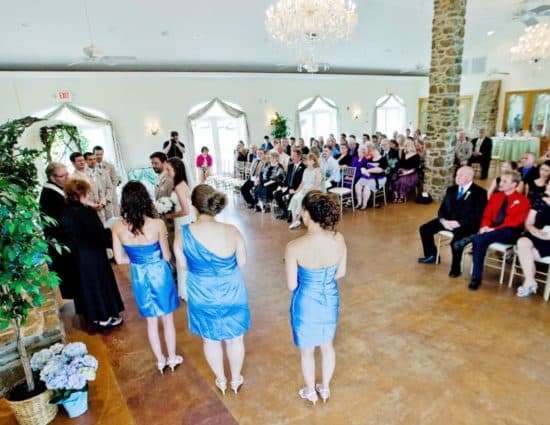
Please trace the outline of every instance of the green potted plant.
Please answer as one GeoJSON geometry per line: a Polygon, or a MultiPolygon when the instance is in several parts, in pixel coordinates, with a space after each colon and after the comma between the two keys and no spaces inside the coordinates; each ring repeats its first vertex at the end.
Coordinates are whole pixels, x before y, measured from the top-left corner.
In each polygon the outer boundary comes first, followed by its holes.
{"type": "Polygon", "coordinates": [[[275,117],[271,119],[270,123],[272,127],[271,135],[274,139],[278,139],[286,137],[289,135],[289,131],[287,123],[287,119],[276,112],[275,117]]]}
{"type": "MultiPolygon", "coordinates": [[[[25,375],[25,381],[9,390],[7,399],[20,424],[45,424],[53,420],[57,412],[57,406],[49,403],[51,395],[43,385],[35,385],[35,378],[31,369],[30,360],[23,338],[22,329],[32,309],[43,304],[45,300],[41,290],[45,288],[55,288],[58,284],[58,276],[53,272],[48,272],[43,263],[48,260],[48,242],[44,237],[42,228],[45,223],[52,223],[52,219],[41,215],[36,192],[38,186],[37,173],[34,161],[42,152],[32,149],[18,147],[17,143],[28,123],[19,120],[0,127],[0,313],[0,331],[12,326],[15,333],[17,348],[25,375]]],[[[56,244],[56,249],[61,250],[60,246],[56,244]]]]}

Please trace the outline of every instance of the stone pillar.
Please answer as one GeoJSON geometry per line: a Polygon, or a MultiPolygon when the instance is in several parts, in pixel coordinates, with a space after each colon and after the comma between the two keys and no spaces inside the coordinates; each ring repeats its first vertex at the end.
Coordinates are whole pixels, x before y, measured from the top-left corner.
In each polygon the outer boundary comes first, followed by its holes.
{"type": "Polygon", "coordinates": [[[441,199],[446,189],[453,181],[453,172],[455,137],[459,120],[458,102],[460,93],[461,68],[465,25],[466,0],[434,0],[434,17],[432,23],[432,33],[431,66],[429,78],[429,93],[427,123],[427,147],[424,189],[432,194],[434,198],[441,199]]]}
{"type": "Polygon", "coordinates": [[[488,136],[494,136],[496,133],[496,126],[499,100],[501,80],[491,80],[482,82],[475,110],[472,127],[478,130],[484,127],[488,136]]]}

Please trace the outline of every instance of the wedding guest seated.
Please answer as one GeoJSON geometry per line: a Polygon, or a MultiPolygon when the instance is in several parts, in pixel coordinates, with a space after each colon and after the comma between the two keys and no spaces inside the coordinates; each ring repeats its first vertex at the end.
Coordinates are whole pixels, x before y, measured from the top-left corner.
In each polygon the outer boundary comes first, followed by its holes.
{"type": "Polygon", "coordinates": [[[367,168],[367,161],[366,154],[367,150],[366,146],[360,146],[357,150],[357,155],[354,157],[352,157],[351,166],[355,168],[355,178],[354,185],[361,177],[361,168],[367,168]]]}
{"type": "Polygon", "coordinates": [[[546,187],[547,182],[550,177],[550,161],[546,161],[545,163],[541,164],[538,168],[539,177],[531,182],[525,184],[525,191],[532,205],[534,200],[544,195],[546,187]]]}
{"type": "Polygon", "coordinates": [[[522,155],[520,162],[520,167],[518,170],[521,176],[521,181],[518,187],[518,191],[521,193],[526,194],[526,185],[533,185],[533,181],[539,177],[538,169],[536,166],[536,158],[534,153],[530,152],[527,152],[522,155]]]}
{"type": "Polygon", "coordinates": [[[303,199],[308,192],[312,190],[321,190],[322,176],[318,157],[313,154],[310,154],[306,156],[305,162],[306,168],[303,173],[301,184],[289,203],[289,209],[292,214],[292,222],[289,227],[289,229],[295,229],[301,226],[300,218],[302,210],[302,203],[303,199]]]}
{"type": "Polygon", "coordinates": [[[526,297],[536,292],[537,288],[537,283],[535,279],[536,266],[535,261],[550,255],[550,181],[546,182],[544,196],[539,197],[534,200],[525,223],[525,229],[527,233],[517,241],[517,253],[524,277],[524,281],[517,291],[517,297],[526,297]]]}
{"type": "Polygon", "coordinates": [[[273,149],[273,145],[270,140],[270,138],[267,134],[265,137],[264,135],[264,140],[261,146],[261,149],[266,153],[273,149]]]}
{"type": "Polygon", "coordinates": [[[354,135],[350,135],[348,138],[348,147],[349,155],[351,155],[353,157],[357,155],[358,143],[357,145],[356,139],[354,135]]]}
{"type": "MultiPolygon", "coordinates": [[[[517,162],[513,161],[504,161],[500,163],[500,176],[505,172],[512,171],[516,171],[518,167],[517,162]]],[[[500,177],[499,175],[492,181],[487,193],[488,200],[492,194],[499,191],[500,177]]]]}
{"type": "Polygon", "coordinates": [[[458,132],[455,150],[455,166],[459,167],[467,164],[471,157],[473,152],[473,148],[472,144],[468,139],[465,132],[462,130],[458,132]]]}
{"type": "Polygon", "coordinates": [[[280,212],[277,216],[278,219],[287,219],[290,223],[292,218],[290,213],[287,210],[287,206],[295,192],[297,191],[302,181],[302,178],[305,167],[302,161],[302,150],[294,148],[291,153],[291,161],[282,187],[278,190],[274,192],[274,198],[276,201],[279,208],[280,212]]]}
{"type": "Polygon", "coordinates": [[[250,146],[250,149],[247,154],[246,162],[250,162],[251,163],[256,159],[258,147],[255,144],[250,146]]]}
{"type": "Polygon", "coordinates": [[[344,145],[340,147],[339,153],[335,158],[337,161],[340,167],[346,166],[350,166],[352,162],[352,158],[349,154],[349,151],[347,145],[344,145]]]}
{"type": "Polygon", "coordinates": [[[201,154],[197,156],[196,161],[196,167],[198,170],[200,183],[204,183],[211,174],[211,169],[213,164],[213,160],[211,155],[209,155],[209,150],[205,145],[201,149],[201,154]]]}
{"type": "Polygon", "coordinates": [[[327,139],[326,146],[329,146],[331,149],[333,157],[338,158],[340,155],[340,148],[338,144],[336,142],[336,138],[335,140],[334,136],[330,135],[327,139]]]}
{"type": "Polygon", "coordinates": [[[281,144],[283,148],[284,153],[290,157],[292,147],[291,149],[291,147],[288,138],[285,137],[281,139],[281,144]]]}
{"type": "Polygon", "coordinates": [[[288,168],[289,160],[290,162],[290,157],[285,152],[282,144],[281,141],[277,140],[275,141],[274,142],[274,147],[272,151],[278,153],[279,158],[279,162],[282,166],[285,172],[288,168]]]}
{"type": "Polygon", "coordinates": [[[452,253],[452,262],[449,277],[455,278],[461,274],[461,262],[462,254],[465,244],[461,243],[461,240],[478,232],[481,220],[487,200],[486,190],[473,183],[474,171],[470,166],[462,166],[457,172],[455,178],[455,185],[449,187],[446,192],[437,214],[437,218],[430,221],[420,226],[419,230],[423,248],[424,257],[417,259],[420,264],[436,263],[437,250],[434,241],[434,235],[443,230],[449,231],[454,234],[450,244],[452,253]]]}
{"type": "Polygon", "coordinates": [[[246,149],[243,141],[239,141],[237,145],[234,153],[235,155],[235,161],[238,162],[247,162],[248,157],[248,153],[247,149],[246,149]]]}
{"type": "Polygon", "coordinates": [[[297,147],[301,149],[303,154],[303,155],[307,155],[310,153],[310,149],[305,145],[305,143],[304,139],[300,137],[297,142],[297,147]]]}
{"type": "Polygon", "coordinates": [[[363,210],[367,208],[368,202],[372,193],[375,193],[386,184],[386,169],[388,166],[387,159],[381,155],[372,142],[368,142],[366,145],[367,154],[366,159],[366,167],[361,167],[358,171],[360,176],[355,185],[355,190],[357,202],[356,208],[363,210]]]}
{"type": "Polygon", "coordinates": [[[255,207],[256,203],[252,194],[254,187],[260,184],[260,178],[261,172],[265,164],[264,154],[264,150],[260,148],[257,151],[257,157],[253,161],[251,165],[249,179],[241,186],[240,190],[243,197],[247,203],[249,208],[251,209],[255,207]]]}
{"type": "Polygon", "coordinates": [[[471,165],[473,163],[479,163],[481,167],[481,174],[480,178],[483,180],[487,179],[491,160],[492,152],[492,139],[486,136],[486,132],[483,128],[479,130],[479,137],[475,138],[471,141],[473,149],[472,155],[468,161],[468,165],[471,165]]]}
{"type": "Polygon", "coordinates": [[[323,150],[320,160],[320,166],[323,177],[323,187],[327,190],[333,187],[337,186],[340,180],[340,167],[337,160],[332,157],[332,151],[330,147],[326,146],[323,150]]]}
{"type": "Polygon", "coordinates": [[[101,327],[114,327],[123,323],[120,314],[124,307],[113,272],[108,258],[106,249],[111,247],[112,243],[110,230],[105,229],[97,214],[87,203],[91,188],[88,181],[75,178],[68,181],[64,187],[64,191],[67,201],[67,205],[62,214],[61,218],[62,238],[61,242],[70,249],[70,260],[77,271],[73,276],[75,280],[73,281],[75,310],[77,314],[82,314],[89,323],[93,323],[101,327]]]}
{"type": "Polygon", "coordinates": [[[476,290],[481,286],[483,269],[485,258],[489,245],[495,242],[514,244],[522,232],[524,222],[528,214],[530,207],[528,198],[516,191],[522,178],[518,172],[506,172],[501,175],[499,192],[493,194],[487,204],[482,218],[480,232],[472,238],[473,250],[473,268],[469,290],[476,290]]]}
{"type": "Polygon", "coordinates": [[[418,182],[418,169],[420,165],[420,158],[416,151],[413,141],[407,140],[404,146],[404,151],[396,166],[397,171],[392,177],[390,184],[390,189],[394,194],[394,203],[403,203],[409,192],[415,188],[418,182]]]}
{"type": "Polygon", "coordinates": [[[254,190],[256,205],[256,211],[260,212],[265,212],[265,205],[269,203],[273,200],[273,192],[280,187],[284,179],[284,170],[282,166],[279,162],[279,154],[272,150],[268,155],[269,161],[263,168],[259,178],[259,183],[254,190]]]}

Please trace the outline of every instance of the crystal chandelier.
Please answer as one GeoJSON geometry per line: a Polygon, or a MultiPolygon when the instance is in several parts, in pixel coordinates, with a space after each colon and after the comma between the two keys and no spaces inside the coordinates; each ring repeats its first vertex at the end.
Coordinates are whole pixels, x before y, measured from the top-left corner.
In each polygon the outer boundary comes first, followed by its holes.
{"type": "Polygon", "coordinates": [[[270,6],[266,12],[266,29],[270,37],[275,40],[291,46],[296,46],[299,52],[298,71],[304,70],[308,72],[318,72],[320,68],[329,69],[326,64],[320,65],[315,58],[315,48],[319,45],[326,45],[350,37],[357,23],[356,3],[352,0],[278,0],[276,4],[270,6]]]}
{"type": "Polygon", "coordinates": [[[546,58],[550,57],[550,27],[545,23],[539,23],[533,26],[526,27],[523,35],[521,35],[516,46],[512,47],[510,50],[513,62],[526,61],[534,63],[538,63],[546,58]]]}

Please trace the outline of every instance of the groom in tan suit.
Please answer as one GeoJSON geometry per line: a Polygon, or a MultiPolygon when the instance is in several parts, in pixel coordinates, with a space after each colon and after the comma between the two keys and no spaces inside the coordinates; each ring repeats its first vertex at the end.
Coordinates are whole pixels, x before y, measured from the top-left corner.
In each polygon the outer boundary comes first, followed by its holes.
{"type": "Polygon", "coordinates": [[[159,174],[159,177],[155,186],[155,201],[163,197],[170,197],[173,189],[173,181],[166,174],[165,169],[165,165],[167,160],[167,156],[162,152],[155,152],[150,155],[151,165],[155,173],[159,174]]]}

